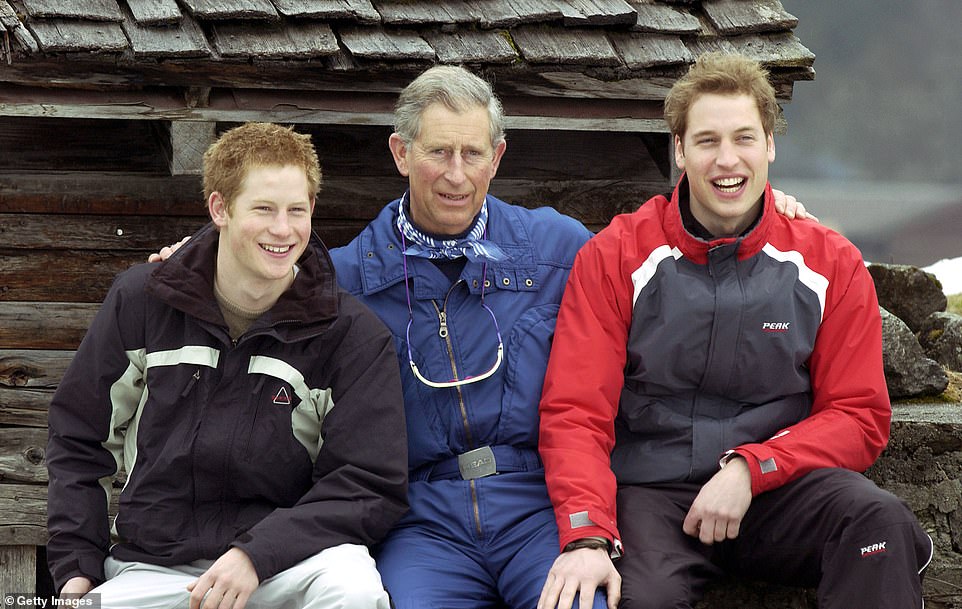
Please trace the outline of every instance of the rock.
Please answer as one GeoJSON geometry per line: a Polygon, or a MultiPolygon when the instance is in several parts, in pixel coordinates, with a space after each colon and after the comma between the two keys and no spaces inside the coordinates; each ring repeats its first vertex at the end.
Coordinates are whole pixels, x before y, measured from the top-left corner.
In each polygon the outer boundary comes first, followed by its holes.
{"type": "Polygon", "coordinates": [[[945,372],[937,362],[926,357],[918,340],[903,321],[883,308],[880,308],[882,318],[883,366],[890,398],[894,400],[920,396],[932,396],[941,394],[948,387],[949,379],[945,372]]]}
{"type": "Polygon", "coordinates": [[[877,264],[868,265],[868,270],[873,277],[880,305],[905,322],[912,331],[918,331],[925,319],[932,313],[946,311],[947,299],[938,280],[933,275],[913,266],[903,265],[877,264]]]}
{"type": "Polygon", "coordinates": [[[949,369],[958,372],[962,372],[962,316],[950,313],[938,312],[929,316],[920,327],[919,334],[919,341],[927,357],[932,359],[949,369]]]}

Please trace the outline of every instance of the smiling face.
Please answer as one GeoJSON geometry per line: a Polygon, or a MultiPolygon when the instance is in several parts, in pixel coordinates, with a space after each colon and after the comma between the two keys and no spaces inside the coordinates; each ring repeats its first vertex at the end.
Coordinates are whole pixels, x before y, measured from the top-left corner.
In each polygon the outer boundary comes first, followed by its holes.
{"type": "Polygon", "coordinates": [[[490,182],[494,177],[505,149],[504,141],[492,146],[488,110],[480,105],[459,113],[438,102],[427,107],[421,115],[419,135],[408,146],[396,132],[391,136],[389,144],[399,172],[409,178],[411,215],[414,223],[424,231],[440,235],[457,235],[469,229],[487,194],[490,182]]]}
{"type": "Polygon", "coordinates": [[[229,206],[219,191],[212,193],[208,200],[209,213],[220,232],[217,259],[217,285],[233,302],[255,310],[272,304],[291,283],[293,266],[306,249],[311,233],[311,218],[314,202],[310,196],[308,180],[304,169],[292,165],[280,166],[254,166],[247,173],[239,193],[229,206]]]}
{"type": "Polygon", "coordinates": [[[675,157],[678,167],[685,171],[689,183],[691,211],[695,218],[710,232],[717,237],[738,235],[751,225],[762,207],[762,198],[768,179],[768,166],[776,158],[772,133],[766,133],[755,100],[747,94],[721,94],[707,93],[699,95],[687,112],[687,127],[684,136],[675,135],[675,157]]]}

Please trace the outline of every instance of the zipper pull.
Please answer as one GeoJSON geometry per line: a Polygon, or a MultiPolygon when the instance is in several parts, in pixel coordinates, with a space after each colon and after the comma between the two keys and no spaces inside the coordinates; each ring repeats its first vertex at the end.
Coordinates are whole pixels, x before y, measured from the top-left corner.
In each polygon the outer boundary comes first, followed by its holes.
{"type": "Polygon", "coordinates": [[[446,313],[443,311],[438,311],[439,321],[439,331],[438,333],[441,338],[448,338],[448,331],[446,319],[446,313]]]}
{"type": "Polygon", "coordinates": [[[200,378],[200,369],[198,368],[195,372],[191,379],[187,384],[181,394],[181,398],[186,398],[196,383],[200,378]]]}

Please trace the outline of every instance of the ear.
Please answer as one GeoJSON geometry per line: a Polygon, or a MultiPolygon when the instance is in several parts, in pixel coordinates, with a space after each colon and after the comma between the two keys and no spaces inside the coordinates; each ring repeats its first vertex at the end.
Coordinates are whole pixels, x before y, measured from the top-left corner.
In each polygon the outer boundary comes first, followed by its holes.
{"type": "Polygon", "coordinates": [[[494,155],[492,163],[492,179],[496,174],[501,160],[506,150],[506,143],[503,139],[494,150],[494,155]]]}
{"type": "Polygon", "coordinates": [[[219,229],[227,224],[228,216],[227,202],[219,191],[214,191],[210,196],[208,200],[208,211],[213,222],[219,229]]]}
{"type": "Polygon", "coordinates": [[[767,137],[768,159],[769,164],[775,161],[775,146],[774,141],[773,134],[769,133],[767,137]]]}
{"type": "Polygon", "coordinates": [[[400,174],[405,177],[408,177],[409,173],[407,156],[408,148],[401,136],[394,132],[389,139],[389,146],[397,168],[400,174]]]}
{"type": "Polygon", "coordinates": [[[676,166],[683,171],[685,170],[685,158],[682,139],[679,135],[674,135],[674,153],[676,166]]]}

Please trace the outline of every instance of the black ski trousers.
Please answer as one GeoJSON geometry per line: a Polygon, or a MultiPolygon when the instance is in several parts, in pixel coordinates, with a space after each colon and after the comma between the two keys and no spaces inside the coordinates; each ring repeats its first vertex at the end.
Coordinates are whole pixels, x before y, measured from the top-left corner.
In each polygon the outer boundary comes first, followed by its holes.
{"type": "Polygon", "coordinates": [[[623,579],[621,609],[690,609],[703,595],[706,584],[725,573],[775,583],[816,588],[819,609],[914,609],[923,607],[920,573],[931,559],[933,543],[904,502],[860,474],[842,469],[818,469],[780,488],[753,497],[737,538],[708,546],[682,532],[682,523],[701,486],[692,484],[636,485],[618,487],[617,514],[626,554],[615,562],[623,579]]]}

